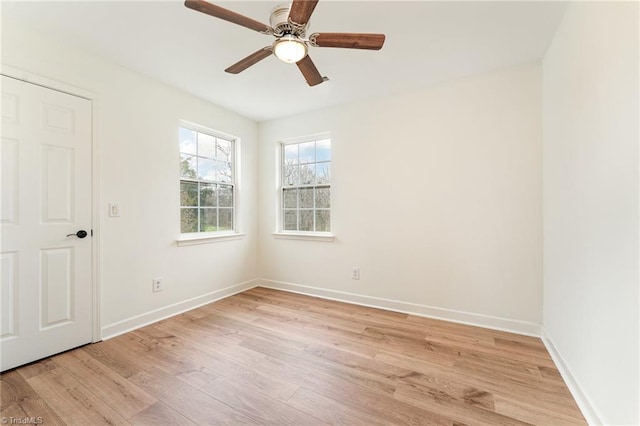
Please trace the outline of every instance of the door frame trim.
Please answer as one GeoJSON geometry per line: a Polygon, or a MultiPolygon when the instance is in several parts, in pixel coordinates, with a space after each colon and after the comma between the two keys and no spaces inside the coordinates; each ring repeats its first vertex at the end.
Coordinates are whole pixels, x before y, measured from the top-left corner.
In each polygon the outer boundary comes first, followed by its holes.
{"type": "Polygon", "coordinates": [[[91,214],[93,236],[91,240],[92,244],[92,343],[102,341],[101,328],[101,298],[100,285],[101,281],[100,266],[101,262],[100,241],[101,216],[100,211],[100,167],[98,127],[99,121],[99,107],[100,103],[98,94],[92,91],[74,86],[64,82],[46,77],[32,72],[22,70],[2,63],[0,67],[0,74],[7,77],[17,79],[32,84],[85,99],[91,102],[91,141],[92,157],[91,172],[92,184],[91,189],[92,193],[91,214]]]}

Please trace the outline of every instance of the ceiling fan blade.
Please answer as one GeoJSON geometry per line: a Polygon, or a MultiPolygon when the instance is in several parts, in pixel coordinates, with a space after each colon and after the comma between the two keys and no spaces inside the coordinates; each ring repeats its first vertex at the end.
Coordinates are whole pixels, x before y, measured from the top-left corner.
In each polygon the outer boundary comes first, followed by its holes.
{"type": "Polygon", "coordinates": [[[270,45],[261,49],[234,64],[226,69],[225,68],[225,72],[233,74],[237,74],[243,71],[249,67],[266,58],[272,54],[272,49],[270,45]]]}
{"type": "Polygon", "coordinates": [[[289,15],[289,20],[299,25],[303,26],[307,24],[319,0],[293,0],[290,10],[289,15]]]}
{"type": "Polygon", "coordinates": [[[385,40],[385,34],[351,33],[314,33],[309,38],[311,44],[320,47],[329,47],[344,48],[361,49],[378,50],[382,48],[385,40]]]}
{"type": "Polygon", "coordinates": [[[232,11],[210,3],[203,0],[185,0],[185,6],[189,8],[224,20],[263,33],[272,33],[272,27],[232,11]]]}
{"type": "Polygon", "coordinates": [[[315,65],[308,55],[301,60],[296,63],[301,72],[309,85],[310,86],[314,86],[319,84],[325,81],[325,78],[321,76],[315,65]]]}

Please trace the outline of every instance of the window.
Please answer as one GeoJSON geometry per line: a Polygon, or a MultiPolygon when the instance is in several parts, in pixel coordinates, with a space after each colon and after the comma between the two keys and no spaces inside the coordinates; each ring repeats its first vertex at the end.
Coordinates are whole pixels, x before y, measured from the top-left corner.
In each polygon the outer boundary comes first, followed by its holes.
{"type": "Polygon", "coordinates": [[[234,208],[235,180],[234,176],[235,162],[235,139],[228,136],[223,136],[214,132],[194,126],[182,126],[179,130],[180,156],[180,229],[182,234],[195,233],[207,233],[234,230],[234,208]]]}
{"type": "Polygon", "coordinates": [[[281,230],[292,232],[331,232],[330,219],[331,142],[328,138],[292,143],[283,143],[282,148],[282,180],[281,185],[282,221],[281,230]]]}

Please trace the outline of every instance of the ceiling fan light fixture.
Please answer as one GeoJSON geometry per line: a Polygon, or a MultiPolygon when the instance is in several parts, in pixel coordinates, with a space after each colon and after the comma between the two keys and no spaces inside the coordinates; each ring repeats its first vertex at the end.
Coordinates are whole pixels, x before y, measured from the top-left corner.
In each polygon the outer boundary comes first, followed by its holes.
{"type": "Polygon", "coordinates": [[[286,63],[296,63],[302,59],[307,55],[307,44],[293,35],[285,35],[274,42],[272,46],[274,55],[282,61],[286,63]]]}

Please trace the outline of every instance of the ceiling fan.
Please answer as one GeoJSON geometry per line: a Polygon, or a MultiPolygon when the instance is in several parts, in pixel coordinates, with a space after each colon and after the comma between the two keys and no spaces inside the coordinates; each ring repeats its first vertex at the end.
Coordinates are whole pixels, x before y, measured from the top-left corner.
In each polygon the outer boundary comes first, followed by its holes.
{"type": "Polygon", "coordinates": [[[351,33],[313,33],[307,37],[306,33],[310,18],[319,0],[295,0],[289,5],[281,5],[273,9],[270,18],[270,26],[203,0],[185,0],[185,6],[189,8],[250,29],[268,35],[274,36],[275,40],[272,45],[264,47],[225,69],[227,73],[237,74],[273,54],[281,60],[287,63],[296,63],[307,82],[311,86],[315,86],[329,79],[322,77],[308,54],[308,46],[377,50],[381,49],[385,40],[385,34],[351,33]]]}

